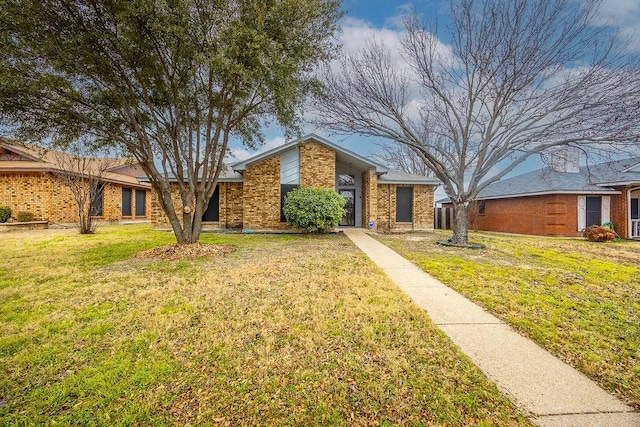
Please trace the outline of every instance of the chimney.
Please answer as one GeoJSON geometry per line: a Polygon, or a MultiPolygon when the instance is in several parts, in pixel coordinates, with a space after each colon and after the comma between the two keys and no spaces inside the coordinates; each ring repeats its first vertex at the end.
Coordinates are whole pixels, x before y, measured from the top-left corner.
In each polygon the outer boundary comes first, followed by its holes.
{"type": "Polygon", "coordinates": [[[550,166],[551,169],[557,172],[566,173],[579,173],[579,161],[580,155],[579,150],[573,147],[557,147],[548,150],[544,153],[541,154],[542,161],[550,166]]]}

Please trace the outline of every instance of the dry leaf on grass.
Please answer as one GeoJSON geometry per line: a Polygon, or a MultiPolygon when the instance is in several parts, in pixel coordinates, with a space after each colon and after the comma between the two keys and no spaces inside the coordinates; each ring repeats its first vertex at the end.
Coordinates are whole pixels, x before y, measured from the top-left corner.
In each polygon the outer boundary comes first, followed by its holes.
{"type": "Polygon", "coordinates": [[[231,245],[217,245],[209,244],[195,243],[193,244],[173,244],[156,247],[139,253],[137,257],[159,260],[171,260],[194,259],[207,257],[222,256],[235,250],[231,245]]]}

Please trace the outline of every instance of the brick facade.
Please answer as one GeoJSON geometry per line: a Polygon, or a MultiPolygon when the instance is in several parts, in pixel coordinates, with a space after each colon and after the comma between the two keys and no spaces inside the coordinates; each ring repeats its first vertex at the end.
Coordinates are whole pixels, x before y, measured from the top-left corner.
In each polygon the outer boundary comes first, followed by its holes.
{"type": "Polygon", "coordinates": [[[431,185],[415,185],[393,184],[378,184],[377,193],[378,193],[377,206],[378,228],[382,230],[391,231],[432,231],[434,227],[434,193],[435,187],[431,185]],[[412,222],[396,222],[396,196],[398,187],[413,187],[412,222]]]}
{"type": "MultiPolygon", "coordinates": [[[[281,222],[281,159],[279,151],[243,165],[242,183],[220,183],[220,222],[204,223],[203,228],[233,228],[240,227],[246,230],[286,230],[290,228],[285,222],[281,222]]],[[[413,187],[413,221],[409,223],[395,223],[395,189],[400,185],[392,184],[379,184],[376,169],[372,166],[361,172],[362,182],[361,199],[362,223],[355,226],[367,227],[368,222],[373,221],[377,227],[386,230],[433,230],[433,194],[435,187],[431,185],[419,184],[402,186],[413,187]],[[389,192],[394,193],[390,199],[389,192]]],[[[310,187],[336,189],[336,150],[312,138],[303,143],[286,149],[299,151],[299,187],[310,187]]],[[[154,227],[169,228],[169,222],[154,197],[153,219],[154,227]]],[[[175,201],[179,201],[176,185],[173,189],[175,201]]],[[[182,206],[176,206],[176,210],[181,210],[182,206]]]]}
{"type": "Polygon", "coordinates": [[[375,170],[372,168],[368,168],[362,175],[362,227],[368,227],[368,222],[374,222],[374,228],[378,228],[380,225],[378,221],[378,193],[377,176],[375,170]]]}
{"type": "Polygon", "coordinates": [[[244,173],[243,188],[243,229],[261,229],[265,230],[276,229],[286,229],[286,223],[280,223],[280,156],[277,154],[249,165],[244,173]]]}
{"type": "Polygon", "coordinates": [[[300,187],[317,187],[331,189],[335,189],[336,170],[335,165],[336,164],[335,151],[330,148],[315,141],[310,141],[299,146],[300,160],[300,187]]]}
{"type": "MultiPolygon", "coordinates": [[[[34,221],[48,221],[52,223],[74,223],[78,221],[76,204],[70,190],[56,179],[52,173],[6,173],[0,174],[0,205],[10,206],[14,214],[19,211],[28,211],[34,213],[34,221]]],[[[111,221],[117,221],[121,219],[122,185],[106,182],[103,191],[103,215],[97,218],[98,220],[111,221]]],[[[145,189],[147,193],[146,202],[146,212],[145,219],[150,218],[151,204],[150,191],[145,189]]],[[[135,210],[132,216],[127,218],[136,219],[135,210]]]]}
{"type": "MultiPolygon", "coordinates": [[[[219,192],[219,221],[203,222],[203,230],[234,228],[242,228],[243,222],[243,199],[242,195],[243,189],[243,184],[234,182],[223,182],[218,184],[220,189],[219,192]]],[[[155,191],[152,198],[151,215],[152,224],[155,228],[166,229],[171,228],[169,221],[157,198],[155,191]]],[[[179,221],[183,219],[180,214],[183,208],[178,185],[174,183],[171,186],[171,194],[175,209],[178,214],[179,221]]]]}

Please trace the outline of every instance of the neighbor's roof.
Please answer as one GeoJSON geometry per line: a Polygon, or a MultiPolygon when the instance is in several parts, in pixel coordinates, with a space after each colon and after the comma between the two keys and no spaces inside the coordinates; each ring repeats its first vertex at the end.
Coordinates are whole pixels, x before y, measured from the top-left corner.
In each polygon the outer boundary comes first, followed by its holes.
{"type": "MultiPolygon", "coordinates": [[[[228,165],[224,164],[222,169],[219,175],[218,182],[243,182],[243,176],[239,173],[235,171],[228,165]]],[[[168,178],[170,182],[177,182],[177,178],[172,174],[168,174],[168,178]]],[[[137,178],[142,182],[150,182],[149,178],[145,176],[137,178]]]]}
{"type": "Polygon", "coordinates": [[[497,182],[489,186],[480,192],[479,199],[492,199],[551,194],[620,194],[611,186],[640,183],[640,158],[631,158],[629,159],[607,162],[589,166],[580,167],[578,172],[559,172],[549,168],[540,169],[497,182]]]}
{"type": "MultiPolygon", "coordinates": [[[[68,168],[64,166],[66,159],[71,159],[73,156],[59,151],[47,149],[30,144],[19,142],[11,142],[0,138],[0,155],[7,160],[0,160],[0,172],[55,172],[66,171],[68,168]]],[[[139,180],[132,176],[107,170],[103,175],[104,181],[120,184],[146,188],[150,188],[149,184],[140,182],[139,180]]],[[[110,165],[108,169],[114,169],[122,166],[128,163],[129,159],[117,158],[109,158],[110,165]]],[[[99,162],[106,159],[87,159],[95,164],[95,168],[99,167],[99,162]]]]}

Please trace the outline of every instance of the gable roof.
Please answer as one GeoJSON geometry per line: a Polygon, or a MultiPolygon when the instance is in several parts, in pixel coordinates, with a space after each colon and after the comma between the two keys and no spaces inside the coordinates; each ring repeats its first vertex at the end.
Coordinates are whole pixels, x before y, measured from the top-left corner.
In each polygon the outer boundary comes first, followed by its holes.
{"type": "Polygon", "coordinates": [[[251,164],[294,147],[311,141],[315,141],[324,145],[336,151],[337,161],[341,157],[350,161],[357,167],[374,167],[377,173],[384,173],[388,171],[386,167],[378,163],[359,155],[315,134],[308,134],[297,140],[294,140],[272,149],[255,155],[249,158],[230,165],[234,171],[243,172],[251,164]]]}
{"type": "Polygon", "coordinates": [[[551,194],[617,194],[621,192],[610,187],[621,185],[627,185],[640,182],[640,173],[636,169],[640,163],[640,159],[635,158],[621,160],[580,167],[578,173],[564,172],[559,172],[549,168],[543,168],[508,179],[502,180],[492,184],[480,192],[479,199],[492,199],[551,194]]]}
{"type": "MultiPolygon", "coordinates": [[[[43,173],[50,172],[52,173],[64,171],[68,168],[64,166],[65,159],[70,159],[74,156],[59,151],[47,149],[30,144],[15,142],[10,142],[6,140],[0,139],[0,172],[38,172],[43,173]]],[[[111,165],[103,175],[104,181],[125,185],[146,188],[150,188],[150,184],[142,183],[135,177],[117,172],[116,169],[121,167],[127,164],[129,160],[122,158],[109,158],[111,165]]],[[[96,168],[102,159],[87,159],[91,162],[95,162],[96,168]]]]}

